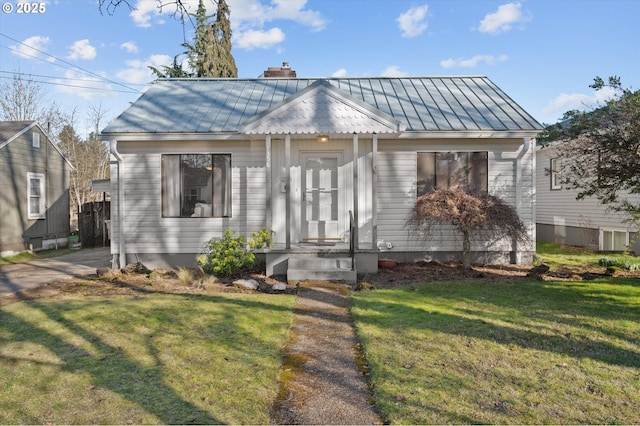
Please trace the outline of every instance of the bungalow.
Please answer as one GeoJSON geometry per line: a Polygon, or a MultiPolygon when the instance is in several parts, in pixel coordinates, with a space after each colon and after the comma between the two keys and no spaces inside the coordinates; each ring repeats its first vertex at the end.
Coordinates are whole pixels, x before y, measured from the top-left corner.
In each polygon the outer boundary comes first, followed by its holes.
{"type": "MultiPolygon", "coordinates": [[[[461,258],[461,236],[447,226],[427,241],[414,238],[404,224],[417,196],[437,186],[473,185],[505,199],[515,207],[530,233],[531,243],[513,247],[510,241],[473,241],[476,262],[531,262],[535,246],[535,138],[542,126],[486,77],[338,78],[160,79],[102,131],[102,138],[110,143],[112,158],[112,250],[114,267],[138,260],[151,267],[193,265],[205,242],[229,229],[244,236],[261,229],[272,229],[275,245],[266,252],[268,274],[292,273],[294,259],[351,254],[358,272],[376,272],[379,254],[397,261],[461,258]]],[[[316,263],[318,270],[329,266],[316,263]]]]}
{"type": "Polygon", "coordinates": [[[8,255],[22,251],[55,248],[67,246],[69,233],[69,189],[72,166],[36,121],[0,121],[0,255],[8,255]]]}

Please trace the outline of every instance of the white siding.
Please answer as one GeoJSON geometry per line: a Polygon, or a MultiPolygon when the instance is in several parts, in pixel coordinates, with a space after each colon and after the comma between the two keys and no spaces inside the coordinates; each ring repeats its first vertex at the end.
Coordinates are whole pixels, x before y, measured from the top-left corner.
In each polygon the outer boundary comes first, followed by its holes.
{"type": "MultiPolygon", "coordinates": [[[[125,186],[125,210],[126,224],[125,229],[127,253],[198,253],[206,241],[213,237],[220,237],[227,228],[246,237],[252,232],[265,227],[266,184],[265,167],[265,141],[249,142],[223,142],[217,141],[196,143],[160,142],[153,144],[141,142],[119,143],[118,148],[124,162],[125,186]],[[161,186],[160,175],[161,153],[230,153],[232,165],[232,216],[228,218],[163,218],[161,212],[161,186]]],[[[113,188],[112,197],[112,222],[118,222],[117,163],[112,163],[113,188]]],[[[115,225],[112,230],[112,253],[118,253],[118,229],[115,225]]]]}
{"type": "MultiPolygon", "coordinates": [[[[556,158],[557,154],[553,147],[546,147],[537,150],[537,167],[536,176],[537,198],[536,214],[538,223],[543,224],[596,229],[605,228],[612,229],[635,230],[624,223],[625,215],[612,211],[608,211],[606,206],[601,205],[594,196],[580,200],[576,200],[577,190],[565,188],[558,190],[551,190],[551,178],[547,171],[550,167],[552,158],[556,158]]],[[[633,202],[640,203],[640,195],[628,197],[633,202]]]]}
{"type": "MultiPolygon", "coordinates": [[[[535,242],[534,227],[534,207],[535,191],[533,187],[533,150],[532,146],[518,159],[518,154],[522,148],[522,140],[496,141],[480,140],[426,141],[416,144],[416,141],[380,140],[377,168],[378,200],[378,239],[393,244],[393,251],[417,251],[421,250],[440,251],[461,251],[461,235],[453,227],[445,226],[426,243],[411,237],[405,224],[416,197],[417,161],[417,152],[441,151],[488,151],[488,172],[489,192],[500,197],[517,208],[522,221],[528,229],[531,240],[535,242]],[[522,168],[521,180],[518,186],[521,190],[519,196],[516,190],[517,164],[519,160],[522,168]]],[[[495,243],[479,241],[472,241],[472,250],[511,250],[510,242],[505,240],[495,243]]],[[[527,247],[520,247],[520,250],[532,250],[532,244],[527,247]]]]}

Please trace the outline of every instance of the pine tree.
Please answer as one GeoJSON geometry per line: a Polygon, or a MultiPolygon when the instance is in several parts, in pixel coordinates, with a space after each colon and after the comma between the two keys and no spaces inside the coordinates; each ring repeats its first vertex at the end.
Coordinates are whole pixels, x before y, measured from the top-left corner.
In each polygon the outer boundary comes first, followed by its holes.
{"type": "Polygon", "coordinates": [[[230,10],[225,0],[218,0],[218,7],[216,16],[216,20],[212,27],[213,35],[213,40],[214,76],[222,78],[236,78],[238,73],[234,58],[231,53],[232,46],[231,39],[231,30],[229,17],[230,10]]]}

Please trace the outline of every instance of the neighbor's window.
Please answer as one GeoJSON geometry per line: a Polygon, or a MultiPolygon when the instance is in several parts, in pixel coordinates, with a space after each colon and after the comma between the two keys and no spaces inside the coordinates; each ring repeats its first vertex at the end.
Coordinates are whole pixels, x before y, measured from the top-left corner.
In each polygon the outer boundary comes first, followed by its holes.
{"type": "Polygon", "coordinates": [[[551,190],[557,190],[562,189],[561,176],[561,161],[558,157],[551,160],[550,175],[550,180],[551,190]]]}
{"type": "Polygon", "coordinates": [[[447,188],[460,186],[478,190],[487,191],[488,187],[488,152],[419,152],[417,159],[417,195],[419,196],[438,188],[447,188]]]}
{"type": "Polygon", "coordinates": [[[35,148],[40,148],[40,134],[35,132],[32,135],[32,146],[35,148]]]}
{"type": "Polygon", "coordinates": [[[45,193],[45,178],[44,174],[38,173],[27,173],[27,177],[28,187],[27,191],[28,197],[28,219],[45,219],[45,193]]]}
{"type": "Polygon", "coordinates": [[[178,154],[176,155],[162,155],[162,217],[231,217],[231,154],[178,154]]]}

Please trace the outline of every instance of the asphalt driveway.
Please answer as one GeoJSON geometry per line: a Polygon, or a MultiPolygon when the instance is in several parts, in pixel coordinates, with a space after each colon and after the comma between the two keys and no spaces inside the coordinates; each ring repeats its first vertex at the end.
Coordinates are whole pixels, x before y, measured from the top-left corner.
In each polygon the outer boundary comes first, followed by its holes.
{"type": "Polygon", "coordinates": [[[8,265],[0,267],[0,297],[10,295],[22,291],[39,287],[52,282],[68,278],[95,274],[97,268],[111,267],[111,256],[109,247],[79,250],[73,253],[53,258],[37,260],[32,262],[8,265]]]}

